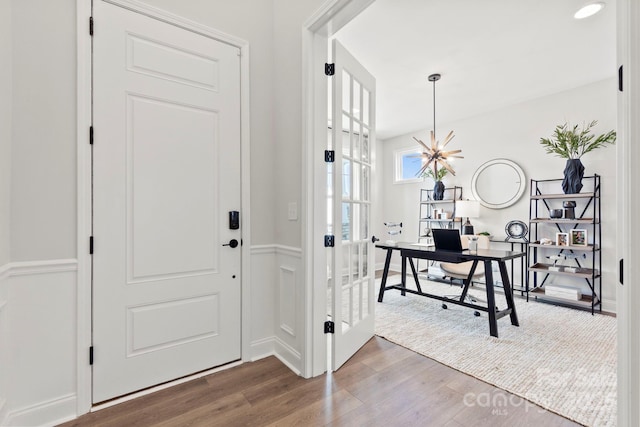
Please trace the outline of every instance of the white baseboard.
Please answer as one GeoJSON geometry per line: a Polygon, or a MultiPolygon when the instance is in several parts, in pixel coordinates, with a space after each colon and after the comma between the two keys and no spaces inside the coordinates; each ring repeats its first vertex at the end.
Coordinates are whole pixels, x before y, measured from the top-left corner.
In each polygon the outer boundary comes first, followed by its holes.
{"type": "Polygon", "coordinates": [[[24,408],[9,412],[3,425],[16,426],[43,426],[56,425],[74,419],[76,412],[76,403],[77,399],[75,394],[70,394],[52,400],[43,402],[24,408]]]}
{"type": "Polygon", "coordinates": [[[300,353],[290,346],[283,341],[276,337],[274,337],[275,356],[290,369],[298,375],[301,375],[302,362],[300,353]]]}
{"type": "Polygon", "coordinates": [[[602,302],[602,311],[611,314],[615,314],[617,313],[616,308],[617,310],[616,302],[615,300],[607,299],[603,299],[602,302]]]}
{"type": "Polygon", "coordinates": [[[291,370],[298,375],[301,375],[301,371],[300,367],[302,362],[300,353],[276,336],[270,337],[255,341],[252,344],[252,356],[251,361],[259,360],[271,356],[275,356],[291,370]]]}
{"type": "Polygon", "coordinates": [[[275,349],[274,345],[275,337],[268,337],[258,340],[251,342],[251,356],[250,360],[253,361],[259,360],[272,355],[275,355],[275,349]]]}

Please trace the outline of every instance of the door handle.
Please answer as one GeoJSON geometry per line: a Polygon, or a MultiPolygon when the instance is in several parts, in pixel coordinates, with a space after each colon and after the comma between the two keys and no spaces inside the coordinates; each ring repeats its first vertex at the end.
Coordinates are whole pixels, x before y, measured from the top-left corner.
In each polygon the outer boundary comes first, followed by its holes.
{"type": "Polygon", "coordinates": [[[371,242],[375,244],[375,242],[379,241],[381,239],[375,238],[377,237],[373,236],[372,235],[371,242]]]}
{"type": "Polygon", "coordinates": [[[223,244],[222,246],[230,246],[231,248],[235,248],[239,245],[238,240],[234,239],[232,239],[228,242],[230,243],[223,244]]]}

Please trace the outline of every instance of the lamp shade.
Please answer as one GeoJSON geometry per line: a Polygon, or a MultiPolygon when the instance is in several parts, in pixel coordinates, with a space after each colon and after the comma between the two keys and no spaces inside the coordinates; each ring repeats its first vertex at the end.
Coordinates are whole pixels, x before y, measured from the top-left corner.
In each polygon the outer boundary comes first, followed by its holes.
{"type": "Polygon", "coordinates": [[[480,203],[477,201],[469,200],[464,201],[457,201],[455,207],[457,217],[476,218],[480,217],[480,203]]]}

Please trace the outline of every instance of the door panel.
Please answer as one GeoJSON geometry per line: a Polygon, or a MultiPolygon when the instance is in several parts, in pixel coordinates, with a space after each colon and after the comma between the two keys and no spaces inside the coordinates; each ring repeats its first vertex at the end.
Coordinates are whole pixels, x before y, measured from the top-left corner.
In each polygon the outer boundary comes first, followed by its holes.
{"type": "Polygon", "coordinates": [[[239,52],[237,48],[102,1],[94,1],[94,108],[93,185],[94,191],[93,320],[93,400],[99,402],[232,361],[240,358],[240,249],[222,245],[232,239],[241,240],[241,230],[230,230],[227,221],[228,211],[240,210],[240,97],[239,52]]]}
{"type": "Polygon", "coordinates": [[[334,149],[336,154],[335,165],[340,165],[329,171],[329,182],[328,197],[332,198],[329,225],[335,235],[335,247],[330,256],[328,271],[334,270],[329,276],[329,300],[332,306],[330,315],[335,324],[332,347],[332,367],[335,371],[374,335],[374,269],[371,236],[371,187],[370,182],[373,166],[371,162],[375,138],[375,79],[334,39],[333,46],[335,73],[332,79],[332,131],[329,147],[334,149]]]}

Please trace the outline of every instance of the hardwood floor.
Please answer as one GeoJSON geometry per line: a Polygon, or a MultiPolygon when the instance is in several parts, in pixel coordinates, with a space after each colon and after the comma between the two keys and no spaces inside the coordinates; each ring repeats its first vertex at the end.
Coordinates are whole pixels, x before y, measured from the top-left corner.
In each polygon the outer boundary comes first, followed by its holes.
{"type": "Polygon", "coordinates": [[[61,426],[357,426],[493,426],[548,426],[565,427],[578,425],[562,417],[544,410],[515,396],[418,354],[375,336],[337,372],[310,379],[303,379],[292,372],[275,357],[270,357],[168,388],[164,390],[85,415],[61,426]]]}

